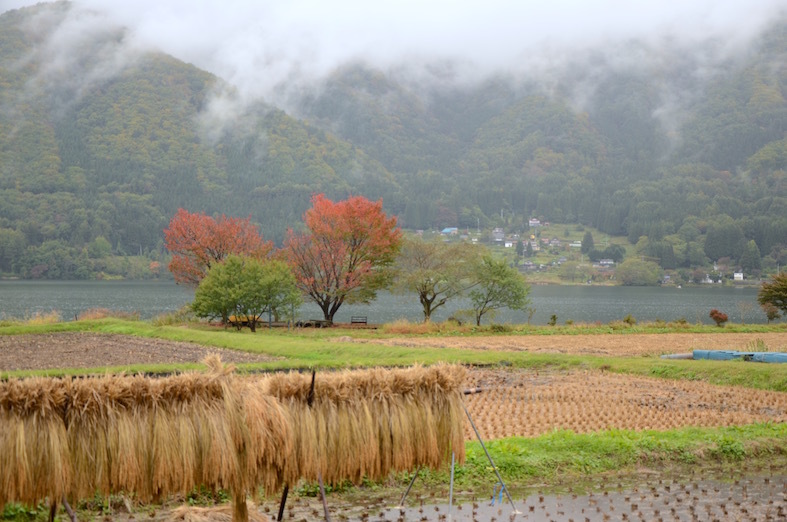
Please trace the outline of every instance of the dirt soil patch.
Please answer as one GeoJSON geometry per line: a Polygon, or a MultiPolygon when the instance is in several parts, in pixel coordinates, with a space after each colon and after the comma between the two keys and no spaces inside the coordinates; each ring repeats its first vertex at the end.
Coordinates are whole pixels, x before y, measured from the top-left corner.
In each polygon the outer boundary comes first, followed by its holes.
{"type": "Polygon", "coordinates": [[[787,352],[787,332],[769,333],[723,333],[713,334],[681,333],[653,334],[598,334],[576,335],[509,335],[474,337],[452,337],[392,338],[365,342],[395,346],[453,348],[484,350],[523,351],[538,353],[552,353],[627,356],[659,355],[669,353],[688,353],[695,349],[734,350],[748,350],[750,344],[761,340],[769,351],[780,351],[787,352]]]}
{"type": "Polygon", "coordinates": [[[139,364],[198,363],[211,353],[219,354],[223,362],[238,363],[265,362],[275,360],[271,356],[203,346],[194,343],[170,341],[157,339],[113,334],[75,333],[61,333],[25,335],[0,335],[0,371],[109,367],[139,364]]]}

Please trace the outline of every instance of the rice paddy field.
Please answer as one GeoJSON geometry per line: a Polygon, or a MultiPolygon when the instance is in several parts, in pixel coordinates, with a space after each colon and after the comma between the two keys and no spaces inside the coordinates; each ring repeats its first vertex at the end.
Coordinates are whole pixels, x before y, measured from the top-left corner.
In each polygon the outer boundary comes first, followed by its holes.
{"type": "MultiPolygon", "coordinates": [[[[333,520],[539,520],[782,520],[787,518],[787,367],[759,363],[662,360],[659,355],[702,349],[761,349],[787,352],[787,330],[779,327],[754,331],[699,331],[619,334],[615,333],[404,335],[388,332],[257,332],[209,331],[191,327],[154,327],[147,323],[111,319],[55,325],[0,327],[0,385],[36,388],[39,398],[52,379],[73,382],[70,375],[126,372],[132,392],[118,394],[113,404],[131,404],[126,396],[177,397],[178,410],[196,424],[209,422],[204,411],[222,409],[238,393],[233,411],[247,412],[255,383],[266,381],[264,391],[284,406],[280,416],[266,417],[271,405],[243,414],[259,433],[278,434],[250,461],[235,463],[245,474],[250,520],[276,520],[282,484],[293,483],[282,520],[322,520],[324,516],[316,485],[321,477],[328,485],[328,504],[333,520]],[[385,377],[387,370],[372,370],[373,377],[344,377],[335,368],[426,365],[426,369],[440,361],[461,365],[462,371],[439,385],[415,385],[422,377],[385,377]],[[229,384],[218,378],[177,376],[186,369],[205,376],[203,360],[208,353],[238,365],[229,384]],[[195,399],[176,394],[174,386],[139,383],[173,378],[196,382],[195,399]],[[309,369],[316,369],[316,395],[325,421],[312,421],[309,413],[309,369]],[[449,507],[448,447],[460,449],[452,503],[449,507]],[[513,506],[496,488],[497,478],[483,450],[487,449],[511,492],[513,506]],[[384,398],[409,389],[405,403],[427,410],[397,410],[384,398]],[[382,443],[394,417],[410,435],[382,443]],[[295,435],[279,431],[277,419],[297,418],[290,426],[311,426],[295,435]],[[342,437],[325,435],[317,451],[306,442],[319,434],[343,433],[342,437]],[[412,491],[400,507],[401,497],[419,467],[412,491]],[[428,436],[410,426],[437,425],[428,436]],[[297,370],[304,373],[267,375],[270,370],[297,370]],[[158,377],[132,377],[142,371],[158,377]]],[[[158,468],[158,487],[117,471],[108,458],[104,482],[96,481],[89,457],[62,484],[80,482],[77,511],[80,520],[232,520],[233,490],[241,489],[237,470],[200,464],[211,451],[198,447],[190,458],[191,470],[170,477],[166,468],[158,468]]],[[[18,503],[10,488],[31,488],[38,479],[32,470],[27,484],[0,479],[7,501],[4,520],[47,520],[48,502],[18,503]]],[[[73,429],[101,431],[92,419],[109,418],[105,412],[90,418],[90,400],[80,391],[84,405],[56,435],[34,441],[52,449],[73,439],[73,429]]],[[[229,429],[224,455],[250,435],[238,427],[229,429]]],[[[0,446],[15,447],[5,421],[0,429],[0,446]]],[[[0,391],[0,414],[13,415],[10,399],[0,391]]],[[[129,420],[164,414],[137,408],[129,420]]],[[[144,462],[129,453],[124,463],[144,468],[144,462]]],[[[0,467],[14,464],[7,450],[0,467]]],[[[147,456],[147,441],[133,443],[147,456]]],[[[48,412],[35,422],[53,422],[48,412]]],[[[57,467],[46,473],[52,483],[57,467]]],[[[238,426],[239,412],[228,425],[238,426]]],[[[57,519],[68,520],[62,509],[57,519]]]]}

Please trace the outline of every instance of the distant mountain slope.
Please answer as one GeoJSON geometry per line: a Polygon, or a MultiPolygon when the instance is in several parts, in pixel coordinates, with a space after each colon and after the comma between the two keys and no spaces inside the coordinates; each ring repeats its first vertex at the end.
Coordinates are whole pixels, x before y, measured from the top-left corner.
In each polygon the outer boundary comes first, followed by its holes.
{"type": "Polygon", "coordinates": [[[722,257],[738,263],[753,240],[765,265],[787,262],[787,20],[779,20],[748,49],[720,61],[712,61],[714,41],[699,49],[661,48],[639,42],[605,52],[592,49],[550,72],[550,76],[502,74],[474,82],[421,81],[399,72],[386,73],[362,62],[343,66],[321,82],[300,88],[287,112],[259,101],[245,104],[223,80],[166,54],[130,50],[123,27],[73,34],[68,48],[58,44],[65,21],[76,15],[67,2],[57,2],[4,13],[0,18],[0,273],[36,277],[91,277],[104,269],[96,258],[106,252],[163,259],[162,230],[177,208],[252,217],[269,239],[281,240],[289,227],[297,227],[313,193],[322,191],[337,199],[354,193],[384,200],[385,207],[408,228],[503,226],[511,231],[525,231],[528,217],[593,226],[608,234],[627,235],[643,255],[659,259],[666,268],[692,268],[722,257]]]}
{"type": "MultiPolygon", "coordinates": [[[[374,197],[396,190],[396,183],[385,169],[353,146],[261,103],[244,115],[244,127],[219,122],[221,129],[207,128],[203,117],[217,88],[227,89],[212,75],[166,55],[149,53],[126,57],[125,63],[116,63],[117,43],[123,40],[123,30],[110,29],[84,41],[84,55],[63,62],[42,42],[45,34],[54,32],[69,14],[69,4],[57,3],[9,12],[0,17],[0,239],[0,271],[30,274],[33,267],[46,263],[35,255],[45,243],[67,257],[79,257],[83,248],[99,237],[109,240],[114,252],[132,254],[153,252],[162,256],[162,230],[178,208],[253,217],[268,238],[282,239],[287,227],[296,226],[313,193],[325,192],[336,198],[362,192],[374,197]],[[12,247],[3,248],[3,236],[13,237],[12,247]]],[[[77,263],[57,269],[58,277],[74,277],[77,263]]]]}

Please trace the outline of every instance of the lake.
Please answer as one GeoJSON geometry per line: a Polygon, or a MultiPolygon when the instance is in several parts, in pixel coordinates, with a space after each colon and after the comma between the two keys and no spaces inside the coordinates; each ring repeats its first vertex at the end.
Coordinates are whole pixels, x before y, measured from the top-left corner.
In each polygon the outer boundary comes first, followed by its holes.
{"type": "MultiPolygon", "coordinates": [[[[587,323],[619,320],[630,314],[639,321],[673,321],[683,318],[692,323],[701,322],[712,325],[708,313],[714,307],[729,315],[730,322],[765,323],[767,319],[756,301],[757,287],[704,286],[683,288],[667,287],[613,287],[588,285],[572,286],[532,286],[530,298],[536,310],[531,324],[546,324],[554,313],[561,324],[568,320],[587,323]]],[[[57,311],[64,320],[71,320],[87,309],[98,308],[138,313],[143,320],[165,313],[175,311],[193,299],[193,289],[169,282],[133,281],[0,281],[0,318],[25,318],[37,314],[57,311]]],[[[383,292],[372,305],[344,305],[336,315],[337,322],[349,322],[351,315],[366,315],[370,323],[383,323],[402,318],[421,322],[423,315],[416,295],[401,296],[383,292]]],[[[468,301],[456,301],[437,311],[432,318],[436,321],[443,321],[458,310],[469,306],[468,301]]],[[[504,310],[494,320],[499,323],[527,323],[527,315],[504,310]]],[[[301,318],[322,318],[321,311],[312,303],[305,303],[297,314],[301,318]]]]}

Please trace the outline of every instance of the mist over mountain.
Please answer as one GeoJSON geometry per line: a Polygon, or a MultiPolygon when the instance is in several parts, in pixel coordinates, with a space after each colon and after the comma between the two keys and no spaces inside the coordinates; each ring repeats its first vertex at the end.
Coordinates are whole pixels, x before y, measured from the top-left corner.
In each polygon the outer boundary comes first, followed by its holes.
{"type": "MultiPolygon", "coordinates": [[[[787,102],[787,16],[766,5],[739,26],[719,24],[714,30],[698,27],[696,36],[621,33],[617,39],[602,42],[588,35],[529,56],[514,48],[475,70],[473,65],[498,49],[491,44],[455,57],[436,44],[434,56],[410,54],[410,61],[379,49],[311,58],[304,49],[287,49],[267,34],[268,54],[233,57],[230,67],[197,43],[176,57],[161,50],[177,39],[177,29],[158,47],[149,18],[94,2],[41,4],[0,14],[0,272],[28,277],[85,278],[109,268],[101,265],[107,246],[112,253],[163,260],[162,230],[177,209],[251,217],[267,238],[280,241],[289,227],[297,227],[313,193],[324,192],[334,199],[357,193],[378,200],[409,229],[497,227],[524,232],[529,217],[594,227],[610,235],[625,235],[666,268],[694,267],[725,257],[738,263],[752,240],[766,263],[787,261],[787,102]],[[270,48],[297,57],[288,62],[270,48]],[[204,63],[211,73],[187,62],[204,63]]],[[[220,15],[214,27],[204,26],[207,40],[232,28],[220,15]]],[[[239,41],[251,37],[239,30],[239,41]]]]}

